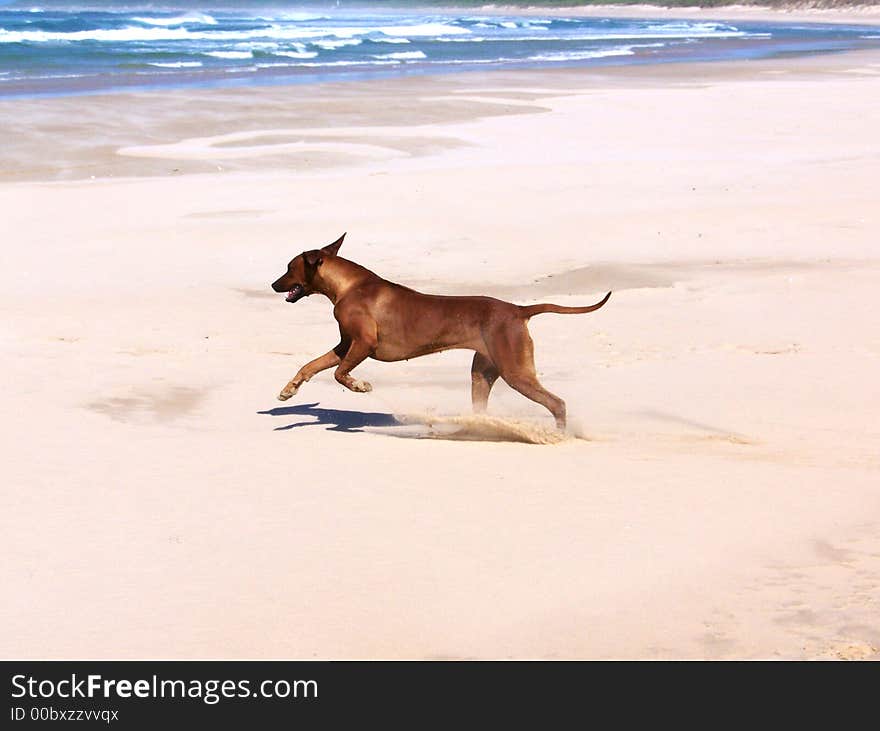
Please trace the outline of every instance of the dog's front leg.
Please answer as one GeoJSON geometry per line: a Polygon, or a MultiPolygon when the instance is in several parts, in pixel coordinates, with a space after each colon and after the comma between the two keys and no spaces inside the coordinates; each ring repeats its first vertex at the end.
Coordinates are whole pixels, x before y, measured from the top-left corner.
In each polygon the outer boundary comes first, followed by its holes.
{"type": "Polygon", "coordinates": [[[371,318],[364,316],[356,318],[348,318],[346,333],[351,336],[351,345],[341,361],[334,375],[337,381],[354,392],[368,392],[372,390],[371,384],[351,377],[350,371],[362,362],[374,352],[378,344],[377,325],[371,318]]]}
{"type": "Polygon", "coordinates": [[[329,368],[336,366],[341,362],[342,356],[346,353],[342,348],[348,344],[340,343],[334,349],[302,366],[296,375],[288,383],[278,395],[278,399],[282,401],[287,400],[297,393],[299,387],[318,373],[329,368]]]}

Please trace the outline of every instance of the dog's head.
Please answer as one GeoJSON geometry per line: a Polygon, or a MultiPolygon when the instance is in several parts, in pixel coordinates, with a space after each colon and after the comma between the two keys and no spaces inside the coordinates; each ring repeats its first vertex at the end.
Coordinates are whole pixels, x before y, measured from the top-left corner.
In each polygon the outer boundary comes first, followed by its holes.
{"type": "Polygon", "coordinates": [[[339,239],[321,249],[304,252],[289,262],[286,272],[270,285],[275,292],[287,292],[286,301],[292,303],[315,292],[314,282],[315,276],[326,256],[335,256],[342,244],[345,233],[339,239]]]}

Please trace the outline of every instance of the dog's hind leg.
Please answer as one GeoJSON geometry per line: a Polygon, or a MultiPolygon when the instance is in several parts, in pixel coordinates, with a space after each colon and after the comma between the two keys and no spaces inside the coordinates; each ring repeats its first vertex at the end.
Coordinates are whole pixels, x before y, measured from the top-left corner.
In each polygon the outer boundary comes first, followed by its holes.
{"type": "Polygon", "coordinates": [[[486,411],[489,394],[493,385],[499,376],[498,370],[488,357],[479,352],[475,352],[471,371],[472,389],[472,402],[475,413],[482,413],[486,411]]]}
{"type": "Polygon", "coordinates": [[[558,429],[565,430],[566,424],[566,407],[564,401],[545,389],[538,381],[536,375],[516,374],[506,377],[502,376],[510,386],[526,397],[544,406],[553,414],[558,429]]]}
{"type": "Polygon", "coordinates": [[[566,425],[566,407],[564,401],[544,388],[538,380],[534,364],[533,342],[523,321],[510,324],[494,333],[490,343],[490,352],[494,362],[498,364],[501,377],[512,388],[531,400],[544,406],[553,414],[557,428],[564,430],[566,425]]]}
{"type": "Polygon", "coordinates": [[[297,393],[299,387],[319,372],[338,365],[349,348],[349,344],[343,340],[334,349],[302,366],[294,377],[282,390],[277,398],[282,401],[287,400],[297,393]]]}

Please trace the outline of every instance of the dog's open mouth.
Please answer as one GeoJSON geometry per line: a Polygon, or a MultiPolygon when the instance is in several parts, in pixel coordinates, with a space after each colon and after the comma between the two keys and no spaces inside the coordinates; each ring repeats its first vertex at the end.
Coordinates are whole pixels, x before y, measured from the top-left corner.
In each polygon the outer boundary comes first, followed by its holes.
{"type": "Polygon", "coordinates": [[[304,296],[304,291],[303,286],[299,284],[295,284],[290,290],[285,300],[290,303],[294,303],[304,296]]]}

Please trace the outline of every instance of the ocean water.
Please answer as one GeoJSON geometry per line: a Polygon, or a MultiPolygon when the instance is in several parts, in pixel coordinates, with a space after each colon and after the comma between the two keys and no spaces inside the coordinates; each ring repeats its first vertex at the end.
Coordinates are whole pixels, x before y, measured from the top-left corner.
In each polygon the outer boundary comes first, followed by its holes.
{"type": "Polygon", "coordinates": [[[176,5],[139,4],[135,2],[0,2],[0,96],[52,94],[172,87],[306,82],[475,69],[591,66],[756,58],[880,47],[880,28],[874,26],[671,20],[613,19],[482,13],[478,9],[444,10],[428,7],[371,8],[340,3],[303,5],[295,3],[242,7],[181,2],[176,5]]]}

